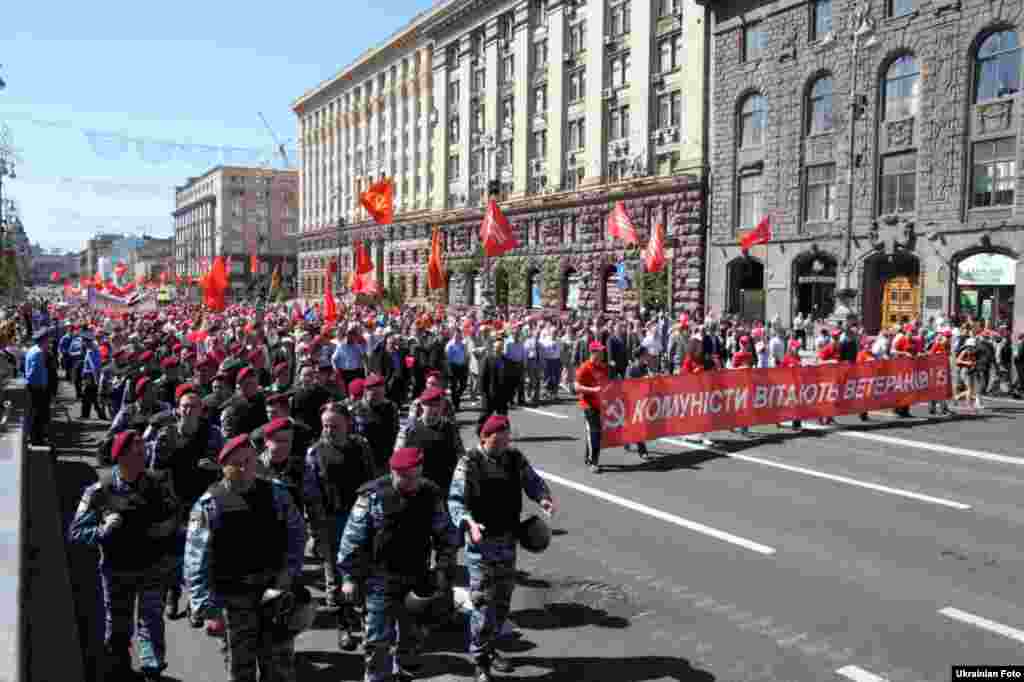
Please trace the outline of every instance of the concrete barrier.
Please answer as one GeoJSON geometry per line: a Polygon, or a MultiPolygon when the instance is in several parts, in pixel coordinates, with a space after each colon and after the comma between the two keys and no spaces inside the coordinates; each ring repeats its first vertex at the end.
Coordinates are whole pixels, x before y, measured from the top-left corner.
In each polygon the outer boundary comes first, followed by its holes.
{"type": "Polygon", "coordinates": [[[8,383],[5,397],[11,404],[7,422],[0,434],[0,484],[4,489],[0,504],[0,522],[3,526],[3,554],[1,558],[5,588],[0,595],[7,603],[0,605],[0,682],[49,682],[57,680],[79,681],[85,678],[62,523],[61,506],[57,491],[54,456],[52,448],[28,446],[25,425],[31,424],[31,405],[25,384],[22,380],[8,383]]]}

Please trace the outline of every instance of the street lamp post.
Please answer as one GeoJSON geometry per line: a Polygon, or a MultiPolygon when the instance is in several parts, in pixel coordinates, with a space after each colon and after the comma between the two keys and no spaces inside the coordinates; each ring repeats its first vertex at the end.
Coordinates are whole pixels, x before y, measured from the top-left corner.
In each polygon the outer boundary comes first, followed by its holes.
{"type": "MultiPolygon", "coordinates": [[[[485,197],[485,208],[491,199],[497,200],[500,193],[500,186],[497,180],[497,166],[496,159],[497,141],[494,133],[486,133],[481,136],[482,147],[485,153],[484,163],[487,182],[485,197]]],[[[481,287],[482,315],[487,318],[492,317],[496,304],[496,284],[492,265],[484,249],[482,268],[481,287]]]]}
{"type": "MultiPolygon", "coordinates": [[[[3,198],[3,182],[5,178],[16,179],[15,163],[5,146],[0,145],[0,249],[16,248],[16,244],[7,245],[8,239],[15,240],[17,232],[13,228],[13,223],[9,217],[14,211],[10,209],[5,210],[10,202],[3,198]]],[[[10,290],[11,303],[14,300],[17,281],[13,281],[10,290]]],[[[14,269],[14,278],[17,279],[17,253],[12,261],[14,269]]],[[[4,255],[0,251],[0,258],[4,255]]]]}
{"type": "Polygon", "coordinates": [[[867,5],[863,4],[856,8],[853,18],[857,26],[852,35],[850,68],[851,72],[848,108],[847,171],[847,202],[846,221],[843,237],[843,253],[841,265],[841,286],[836,292],[837,305],[833,316],[844,322],[852,307],[852,303],[857,294],[851,283],[853,264],[852,244],[854,227],[854,168],[857,157],[855,150],[856,122],[865,105],[858,93],[858,67],[861,48],[870,48],[877,43],[872,22],[867,15],[867,5]]]}

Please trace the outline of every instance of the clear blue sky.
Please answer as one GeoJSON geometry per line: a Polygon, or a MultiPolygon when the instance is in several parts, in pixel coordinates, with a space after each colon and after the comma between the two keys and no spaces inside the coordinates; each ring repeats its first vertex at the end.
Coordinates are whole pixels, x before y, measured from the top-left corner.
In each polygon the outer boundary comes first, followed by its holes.
{"type": "Polygon", "coordinates": [[[97,229],[170,236],[174,185],[209,168],[202,160],[143,160],[134,145],[113,148],[102,156],[95,153],[85,131],[114,131],[129,137],[173,141],[183,144],[262,148],[273,144],[257,116],[261,110],[280,139],[294,145],[297,122],[288,105],[305,91],[331,76],[366,49],[377,44],[419,12],[431,6],[434,0],[342,0],[330,3],[265,3],[183,0],[169,4],[112,0],[86,3],[6,2],[0,16],[0,76],[8,86],[0,92],[0,124],[8,124],[20,159],[16,180],[4,180],[3,195],[16,201],[30,239],[49,248],[79,249],[97,229]]]}

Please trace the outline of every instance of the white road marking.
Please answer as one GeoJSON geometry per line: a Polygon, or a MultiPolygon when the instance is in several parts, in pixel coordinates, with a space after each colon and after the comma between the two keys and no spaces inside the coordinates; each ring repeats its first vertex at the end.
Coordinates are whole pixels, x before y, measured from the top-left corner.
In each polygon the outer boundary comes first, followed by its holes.
{"type": "Polygon", "coordinates": [[[972,614],[950,606],[939,610],[939,613],[949,618],[972,625],[1020,642],[1024,644],[1024,631],[972,614]]]}
{"type": "Polygon", "coordinates": [[[633,501],[538,469],[538,474],[549,480],[582,493],[587,494],[652,517],[750,550],[761,554],[770,555],[775,553],[776,549],[736,535],[641,504],[633,501]]]}
{"type": "Polygon", "coordinates": [[[1024,404],[1024,400],[1009,398],[989,396],[982,396],[982,402],[991,401],[1004,402],[1018,404],[1024,404]]]}
{"type": "Polygon", "coordinates": [[[548,411],[535,408],[526,407],[522,410],[558,419],[570,419],[570,416],[548,411]]]}
{"type": "Polygon", "coordinates": [[[904,489],[878,484],[798,466],[791,465],[768,459],[730,452],[670,438],[664,438],[660,440],[688,449],[709,451],[722,456],[763,465],[779,469],[885,493],[960,510],[969,510],[971,506],[966,504],[943,498],[936,497],[904,489]]]}
{"type": "Polygon", "coordinates": [[[836,673],[846,678],[855,682],[887,682],[886,678],[874,674],[855,665],[848,665],[836,670],[836,673]]]}
{"type": "Polygon", "coordinates": [[[960,456],[1020,466],[1024,466],[1024,458],[998,454],[922,441],[908,439],[854,430],[835,430],[834,433],[848,437],[932,451],[942,454],[960,456]]]}

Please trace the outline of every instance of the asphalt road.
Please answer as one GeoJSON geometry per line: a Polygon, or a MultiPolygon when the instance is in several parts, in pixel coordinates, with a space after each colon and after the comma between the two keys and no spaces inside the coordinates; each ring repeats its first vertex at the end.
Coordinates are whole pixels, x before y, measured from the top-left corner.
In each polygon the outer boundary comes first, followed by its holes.
{"type": "MultiPolygon", "coordinates": [[[[1024,664],[1024,554],[1020,534],[1024,520],[1024,403],[992,399],[984,411],[930,419],[925,406],[915,407],[913,420],[879,412],[868,424],[842,417],[837,428],[811,428],[800,434],[770,426],[754,428],[749,436],[716,432],[711,448],[673,438],[651,444],[651,462],[618,448],[601,456],[607,472],[595,476],[582,463],[582,418],[571,403],[512,411],[516,441],[549,482],[560,503],[553,546],[543,556],[521,555],[522,580],[514,598],[512,618],[523,635],[503,645],[518,668],[511,678],[547,682],[698,680],[817,682],[821,680],[951,680],[953,664],[1024,664]]],[[[297,640],[300,680],[359,680],[362,673],[360,654],[338,652],[328,613],[297,640]]],[[[226,680],[218,643],[179,620],[168,622],[168,680],[226,680]]],[[[462,631],[437,632],[425,657],[421,678],[442,681],[463,679],[471,673],[462,631]]],[[[61,455],[67,494],[87,475],[87,447],[61,455]]],[[[90,584],[89,557],[72,555],[75,585],[90,584]]],[[[467,410],[464,436],[469,443],[474,412],[467,410]]]]}

